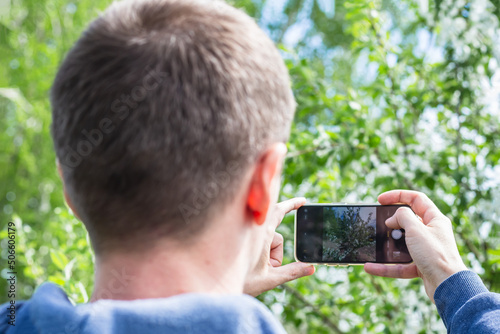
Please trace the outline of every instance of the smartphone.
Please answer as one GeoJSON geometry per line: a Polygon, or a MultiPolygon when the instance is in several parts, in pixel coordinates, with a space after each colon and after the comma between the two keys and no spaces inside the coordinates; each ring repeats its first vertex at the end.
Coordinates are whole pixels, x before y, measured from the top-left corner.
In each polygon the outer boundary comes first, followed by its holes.
{"type": "Polygon", "coordinates": [[[397,230],[389,229],[384,222],[395,213],[398,208],[406,205],[353,204],[309,204],[301,207],[297,210],[295,218],[295,260],[308,263],[331,265],[352,265],[363,264],[367,262],[384,263],[411,263],[412,259],[408,251],[405,241],[405,233],[403,229],[397,230]]]}

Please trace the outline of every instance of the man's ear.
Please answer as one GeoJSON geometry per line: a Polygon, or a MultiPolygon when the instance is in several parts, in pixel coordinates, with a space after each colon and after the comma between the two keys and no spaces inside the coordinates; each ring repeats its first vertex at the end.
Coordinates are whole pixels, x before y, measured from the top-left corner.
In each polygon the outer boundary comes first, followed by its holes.
{"type": "Polygon", "coordinates": [[[251,180],[247,200],[247,209],[256,224],[260,225],[264,223],[270,206],[277,200],[282,167],[283,162],[286,155],[287,149],[285,143],[275,143],[261,155],[256,165],[251,180]]]}
{"type": "Polygon", "coordinates": [[[67,204],[70,208],[75,216],[79,219],[81,220],[76,210],[75,209],[73,204],[70,198],[67,193],[66,188],[65,182],[63,174],[62,168],[58,159],[56,159],[56,162],[58,173],[63,184],[63,191],[65,200],[67,204]]]}

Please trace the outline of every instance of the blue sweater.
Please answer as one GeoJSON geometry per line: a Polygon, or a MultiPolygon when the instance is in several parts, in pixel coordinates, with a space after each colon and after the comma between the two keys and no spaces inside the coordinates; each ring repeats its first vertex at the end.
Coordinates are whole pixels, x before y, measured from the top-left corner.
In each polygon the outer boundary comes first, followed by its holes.
{"type": "Polygon", "coordinates": [[[439,313],[449,333],[500,333],[500,294],[489,292],[477,274],[470,271],[462,271],[453,275],[444,281],[436,290],[434,296],[435,302],[439,313]]]}
{"type": "MultiPolygon", "coordinates": [[[[59,333],[64,334],[95,333],[109,334],[124,333],[196,333],[211,334],[240,333],[257,334],[285,333],[284,329],[268,310],[256,299],[243,295],[183,294],[164,299],[153,299],[128,301],[103,300],[93,303],[73,306],[63,291],[57,286],[51,283],[46,283],[39,287],[31,299],[25,302],[16,302],[15,326],[8,325],[9,303],[2,305],[0,311],[0,333],[59,333]]],[[[488,291],[478,276],[470,271],[462,271],[450,277],[438,287],[434,296],[439,313],[450,333],[500,333],[500,295],[488,291]]]]}
{"type": "Polygon", "coordinates": [[[215,333],[219,334],[240,333],[256,334],[285,333],[282,326],[265,306],[255,299],[246,295],[184,294],[162,299],[149,299],[129,301],[103,300],[92,303],[74,306],[68,299],[65,293],[56,284],[46,283],[39,287],[31,299],[26,302],[17,302],[15,326],[8,324],[8,303],[1,306],[0,317],[0,333],[27,333],[74,334],[87,333],[112,334],[187,333],[206,334],[215,333]]]}

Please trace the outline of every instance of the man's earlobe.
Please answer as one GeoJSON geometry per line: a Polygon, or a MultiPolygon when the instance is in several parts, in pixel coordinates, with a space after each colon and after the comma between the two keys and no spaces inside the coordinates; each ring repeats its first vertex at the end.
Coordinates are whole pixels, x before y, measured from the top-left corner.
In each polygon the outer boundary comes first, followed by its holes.
{"type": "Polygon", "coordinates": [[[247,208],[254,222],[260,225],[265,222],[269,209],[277,199],[277,193],[279,189],[279,182],[281,174],[281,167],[287,150],[285,144],[281,143],[276,143],[269,148],[260,158],[255,166],[251,181],[247,199],[247,208]]]}
{"type": "Polygon", "coordinates": [[[259,181],[255,182],[253,178],[252,181],[249,192],[247,202],[248,209],[252,217],[253,221],[259,225],[262,225],[265,221],[269,207],[265,204],[269,201],[267,195],[265,191],[262,187],[262,185],[259,181]]]}

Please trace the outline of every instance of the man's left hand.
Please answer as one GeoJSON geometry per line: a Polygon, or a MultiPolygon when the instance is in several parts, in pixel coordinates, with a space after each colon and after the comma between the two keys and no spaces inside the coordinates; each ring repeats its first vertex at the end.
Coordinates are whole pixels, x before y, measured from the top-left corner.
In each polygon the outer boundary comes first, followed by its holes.
{"type": "Polygon", "coordinates": [[[306,198],[294,198],[277,204],[272,208],[264,225],[267,230],[263,249],[258,263],[252,272],[250,272],[245,282],[244,293],[255,296],[272,289],[279,285],[298,278],[314,274],[315,269],[313,265],[299,262],[294,262],[286,265],[282,265],[283,257],[283,236],[275,231],[286,214],[293,210],[296,210],[306,202],[306,198]]]}

